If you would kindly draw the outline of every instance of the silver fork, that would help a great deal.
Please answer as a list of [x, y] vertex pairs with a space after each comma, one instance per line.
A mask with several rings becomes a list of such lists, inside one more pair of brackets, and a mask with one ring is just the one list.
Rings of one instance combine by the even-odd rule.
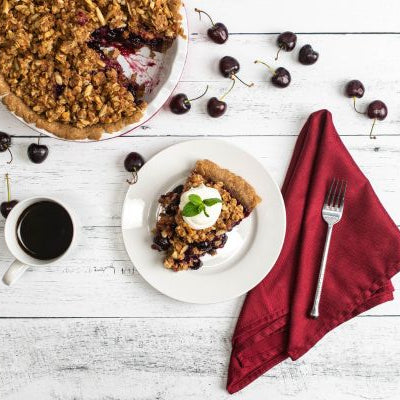
[[343, 213], [345, 194], [347, 186], [347, 182], [343, 180], [333, 179], [329, 190], [326, 196], [322, 211], [322, 216], [328, 227], [326, 239], [320, 269], [313, 307], [310, 316], [317, 319], [319, 316], [319, 305], [322, 289], [326, 267], [329, 249], [333, 228], [333, 226], [341, 220]]

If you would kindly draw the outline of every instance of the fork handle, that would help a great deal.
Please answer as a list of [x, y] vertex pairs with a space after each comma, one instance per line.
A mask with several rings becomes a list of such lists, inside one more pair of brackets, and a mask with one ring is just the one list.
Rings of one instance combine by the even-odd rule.
[[328, 225], [328, 229], [324, 248], [322, 260], [321, 262], [319, 274], [317, 286], [315, 294], [313, 307], [310, 316], [314, 318], [319, 318], [319, 306], [320, 300], [323, 284], [326, 267], [329, 249], [333, 229], [333, 225]]

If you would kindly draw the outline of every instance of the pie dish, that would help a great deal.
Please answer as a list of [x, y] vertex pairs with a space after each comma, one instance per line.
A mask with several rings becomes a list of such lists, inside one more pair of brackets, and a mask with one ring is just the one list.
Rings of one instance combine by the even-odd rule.
[[[274, 264], [282, 247], [286, 226], [286, 216], [284, 204], [279, 188], [265, 167], [269, 158], [263, 158], [264, 166], [254, 156], [226, 141], [213, 139], [201, 139], [184, 141], [164, 149], [146, 162], [139, 172], [137, 184], [128, 186], [122, 210], [121, 220], [123, 239], [127, 253], [134, 266], [136, 272], [155, 289], [168, 296], [181, 301], [204, 304], [224, 301], [240, 296], [258, 284], [268, 273]], [[163, 267], [164, 253], [152, 249], [153, 230], [162, 211], [162, 206], [158, 201], [161, 194], [170, 192], [176, 187], [185, 183], [198, 160], [214, 160], [222, 167], [246, 179], [262, 200], [253, 211], [227, 234], [228, 239], [224, 247], [219, 249], [214, 256], [207, 254], [201, 257], [203, 265], [199, 270], [189, 270], [177, 273]], [[172, 142], [177, 139], [167, 138], [166, 142]], [[157, 297], [156, 293], [151, 293], [156, 301]], [[151, 290], [144, 285], [143, 290]]]
[[[228, 239], [227, 234], [245, 218], [248, 217], [261, 200], [252, 186], [242, 178], [228, 170], [222, 168], [210, 160], [199, 160], [183, 185], [180, 185], [158, 199], [162, 208], [154, 232], [152, 248], [159, 251], [165, 251], [164, 267], [176, 271], [191, 269], [196, 270], [202, 266], [201, 258], [206, 254], [215, 255], [219, 249], [224, 247]], [[216, 189], [218, 198], [209, 208], [214, 207], [221, 203], [216, 221], [210, 226], [193, 227], [185, 219], [183, 211], [180, 207], [182, 193], [186, 193], [196, 188], [205, 187]], [[201, 211], [194, 216], [201, 214], [206, 222], [210, 215], [204, 215]]]
[[3, 97], [3, 103], [14, 113], [26, 121], [59, 137], [72, 140], [99, 139], [104, 132], [116, 132], [139, 121], [145, 113], [147, 104], [143, 98], [144, 88], [142, 83], [138, 82], [136, 72], [128, 77], [117, 59], [120, 55], [127, 57], [148, 47], [151, 56], [156, 53], [165, 53], [173, 44], [179, 36], [183, 36], [181, 9], [181, 0], [79, 0], [31, 1], [3, 0], [0, 18], [0, 93]]

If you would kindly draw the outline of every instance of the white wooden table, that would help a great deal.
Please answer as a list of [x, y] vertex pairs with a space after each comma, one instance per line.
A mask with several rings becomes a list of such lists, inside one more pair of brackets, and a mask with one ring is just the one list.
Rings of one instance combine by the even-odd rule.
[[[329, 107], [344, 142], [373, 185], [391, 216], [400, 225], [400, 27], [399, 23], [400, 3], [395, 0], [286, 1], [282, 3], [264, 0], [241, 1], [223, 0], [187, 0], [190, 28], [190, 49], [188, 61], [178, 90], [194, 97], [210, 83], [210, 95], [221, 95], [230, 83], [218, 74], [217, 66], [220, 56], [229, 55], [237, 57], [242, 65], [241, 78], [257, 83], [251, 90], [239, 84], [228, 98], [229, 110], [223, 118], [215, 120], [205, 114], [205, 98], [193, 105], [191, 113], [180, 118], [164, 110], [147, 124], [127, 137], [91, 144], [69, 143], [46, 138], [42, 141], [51, 147], [48, 160], [43, 165], [34, 165], [27, 160], [26, 148], [37, 136], [0, 107], [0, 129], [13, 135], [14, 164], [6, 166], [7, 153], [0, 154], [1, 175], [8, 170], [12, 179], [13, 197], [20, 199], [33, 195], [47, 194], [65, 198], [76, 208], [82, 225], [79, 244], [70, 258], [51, 268], [30, 270], [12, 289], [0, 285], [0, 399], [48, 399], [121, 399], [150, 400], [225, 399], [230, 397], [225, 390], [231, 336], [243, 298], [221, 304], [202, 306], [179, 303], [160, 294], [148, 285], [133, 268], [123, 247], [120, 228], [121, 207], [127, 187], [123, 161], [129, 151], [138, 151], [148, 158], [171, 144], [197, 136], [218, 136], [243, 148], [259, 159], [278, 181], [282, 183], [297, 135], [310, 112]], [[236, 396], [240, 399], [400, 399], [400, 303], [397, 292], [395, 301], [376, 308], [336, 329], [300, 360], [279, 365]], [[372, 121], [352, 111], [351, 101], [343, 96], [344, 83], [353, 77], [363, 81], [368, 92], [358, 105], [364, 107], [369, 100], [383, 99], [389, 107], [389, 118], [376, 126], [377, 141], [371, 141], [367, 136]], [[199, 5], [230, 28], [231, 37], [225, 46], [214, 45], [206, 37], [207, 21], [200, 22], [192, 9]], [[265, 69], [252, 63], [257, 57], [287, 67], [294, 80], [289, 88], [282, 91], [271, 86]], [[285, 30], [299, 31], [298, 48], [292, 53], [281, 53], [279, 64], [274, 62], [276, 35]], [[298, 49], [307, 42], [320, 52], [320, 60], [314, 66], [304, 67], [297, 62]], [[12, 259], [5, 247], [1, 220], [0, 273], [4, 272]], [[2, 201], [5, 196], [5, 187], [1, 184]], [[398, 277], [393, 281], [399, 289], [400, 281]]]

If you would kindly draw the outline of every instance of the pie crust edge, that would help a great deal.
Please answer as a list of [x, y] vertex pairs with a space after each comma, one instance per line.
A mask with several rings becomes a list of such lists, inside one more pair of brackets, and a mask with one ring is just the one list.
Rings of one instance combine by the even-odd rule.
[[220, 167], [212, 161], [206, 159], [197, 161], [194, 170], [197, 173], [215, 182], [221, 181], [227, 189], [247, 210], [250, 213], [262, 200], [256, 192], [253, 186], [249, 184], [246, 180], [226, 169]]
[[143, 102], [138, 106], [138, 111], [131, 116], [123, 118], [115, 123], [105, 124], [98, 124], [90, 127], [78, 128], [71, 125], [58, 122], [50, 122], [35, 112], [23, 102], [23, 100], [11, 92], [9, 86], [0, 73], [0, 94], [3, 104], [12, 112], [29, 124], [35, 124], [37, 128], [43, 129], [54, 134], [59, 138], [71, 140], [81, 140], [86, 139], [95, 140], [99, 140], [103, 133], [108, 133], [117, 132], [128, 125], [139, 122], [142, 118], [145, 110], [147, 106], [147, 102]]

